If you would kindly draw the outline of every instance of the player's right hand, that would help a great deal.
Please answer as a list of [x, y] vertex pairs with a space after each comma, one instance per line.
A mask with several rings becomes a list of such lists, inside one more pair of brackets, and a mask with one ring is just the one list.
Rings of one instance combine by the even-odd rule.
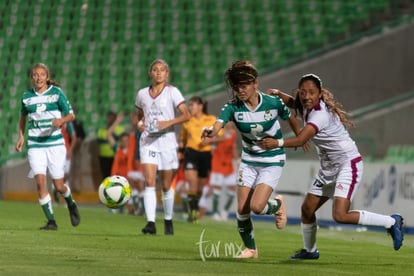
[[211, 137], [213, 136], [211, 135], [213, 132], [213, 126], [209, 126], [211, 127], [204, 127], [202, 130], [202, 137], [200, 138]]

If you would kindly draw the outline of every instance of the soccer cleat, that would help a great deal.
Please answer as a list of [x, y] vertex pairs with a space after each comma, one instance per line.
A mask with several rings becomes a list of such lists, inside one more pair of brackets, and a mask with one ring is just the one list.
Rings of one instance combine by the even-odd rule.
[[245, 248], [241, 253], [240, 255], [234, 257], [234, 258], [241, 259], [245, 259], [254, 258], [254, 259], [258, 258], [258, 251], [257, 247], [256, 249]]
[[222, 221], [223, 220], [220, 214], [218, 213], [214, 213], [212, 217], [213, 220], [218, 221]]
[[403, 228], [403, 219], [401, 215], [397, 214], [394, 214], [390, 216], [395, 219], [395, 222], [393, 226], [390, 226], [392, 227], [388, 229], [388, 233], [392, 236], [394, 249], [397, 250], [399, 250], [402, 245], [403, 240], [404, 236], [402, 226]]
[[227, 221], [228, 219], [228, 211], [224, 210], [222, 210], [220, 214], [222, 221]]
[[173, 224], [172, 220], [165, 220], [164, 218], [164, 234], [167, 235], [174, 235]]
[[155, 223], [150, 221], [151, 222], [148, 222], [146, 226], [142, 229], [142, 233], [145, 234], [149, 234], [154, 235], [156, 234], [156, 230]]
[[76, 204], [73, 200], [73, 204], [69, 206], [68, 207], [69, 212], [72, 226], [76, 227], [77, 226], [79, 225], [80, 221], [80, 215]]
[[275, 198], [281, 205], [278, 210], [275, 214], [275, 224], [277, 228], [277, 229], [281, 229], [285, 228], [287, 221], [287, 217], [285, 205], [284, 201], [284, 197], [281, 195], [277, 195]]
[[58, 227], [55, 221], [53, 220], [49, 220], [46, 225], [39, 228], [41, 230], [57, 230]]
[[307, 250], [303, 249], [299, 250], [301, 251], [297, 251], [295, 255], [291, 256], [291, 259], [319, 259], [319, 257], [320, 255], [318, 250], [316, 250], [312, 252], [308, 252]]
[[198, 224], [198, 222], [199, 212], [196, 210], [192, 210], [188, 218], [188, 222], [192, 222], [194, 224]]

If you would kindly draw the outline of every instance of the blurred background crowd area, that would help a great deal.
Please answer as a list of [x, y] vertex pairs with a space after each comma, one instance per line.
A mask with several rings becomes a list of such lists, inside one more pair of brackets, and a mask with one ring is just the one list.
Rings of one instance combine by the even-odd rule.
[[[247, 57], [258, 67], [260, 75], [281, 71], [369, 36], [383, 33], [387, 29], [413, 23], [414, 1], [410, 0], [255, 0], [49, 0], [3, 0], [0, 4], [0, 65], [1, 75], [0, 114], [2, 129], [0, 133], [0, 161], [3, 166], [8, 160], [25, 158], [22, 154], [15, 155], [14, 145], [17, 140], [17, 128], [21, 95], [30, 87], [29, 68], [38, 61], [47, 64], [51, 70], [53, 79], [60, 83], [75, 109], [77, 118], [83, 122], [88, 137], [94, 137], [97, 127], [105, 125], [107, 111], [129, 112], [134, 110], [134, 99], [138, 89], [149, 85], [148, 70], [150, 63], [156, 58], [163, 58], [169, 63], [171, 70], [170, 82], [179, 88], [187, 98], [195, 94], [208, 98], [225, 91], [223, 74], [234, 60]], [[400, 159], [403, 152], [405, 161], [414, 161], [414, 152], [411, 146], [404, 143], [390, 146], [389, 155]], [[397, 96], [409, 90], [389, 92], [389, 96]], [[294, 76], [290, 87], [294, 87], [299, 76]], [[375, 137], [371, 137], [367, 144], [375, 143]], [[332, 91], [342, 97], [341, 91]], [[225, 103], [223, 99], [217, 105]], [[382, 100], [388, 99], [386, 94]], [[361, 108], [367, 105], [354, 107]]]

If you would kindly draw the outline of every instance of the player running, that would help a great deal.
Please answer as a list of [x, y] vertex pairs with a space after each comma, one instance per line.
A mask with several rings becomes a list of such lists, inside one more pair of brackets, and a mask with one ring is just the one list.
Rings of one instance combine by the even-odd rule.
[[258, 258], [258, 251], [255, 243], [251, 212], [260, 215], [275, 215], [275, 222], [278, 229], [286, 226], [286, 213], [283, 198], [277, 195], [275, 199], [269, 199], [278, 184], [286, 158], [284, 148], [265, 149], [258, 143], [266, 137], [272, 137], [277, 140], [283, 137], [278, 119], [288, 120], [293, 131], [298, 134], [300, 129], [295, 117], [291, 114], [288, 108], [279, 97], [270, 96], [258, 91], [258, 73], [255, 67], [247, 60], [238, 60], [225, 73], [228, 85], [234, 94], [233, 100], [225, 105], [213, 126], [203, 131], [203, 137], [214, 137], [227, 122], [233, 121], [242, 136], [242, 148], [241, 161], [237, 176], [237, 224], [239, 233], [246, 247], [237, 258]]
[[323, 87], [321, 79], [313, 74], [307, 74], [300, 79], [296, 98], [274, 89], [267, 90], [269, 94], [281, 97], [288, 106], [296, 109], [303, 118], [305, 125], [297, 137], [281, 140], [266, 138], [260, 142], [261, 147], [268, 149], [283, 147], [298, 147], [303, 145], [311, 138], [316, 147], [320, 162], [320, 169], [302, 205], [301, 224], [304, 247], [290, 258], [295, 259], [318, 259], [320, 255], [316, 245], [317, 222], [315, 212], [328, 200], [333, 197], [333, 206], [332, 215], [334, 220], [339, 223], [373, 226], [384, 226], [392, 236], [394, 249], [398, 250], [402, 245], [403, 237], [403, 219], [398, 213], [390, 216], [373, 213], [363, 210], [350, 210], [351, 202], [357, 191], [362, 178], [363, 168], [362, 158], [355, 143], [350, 136], [346, 128], [353, 125], [346, 117], [346, 113], [338, 102], [334, 100], [333, 96], [330, 91]]

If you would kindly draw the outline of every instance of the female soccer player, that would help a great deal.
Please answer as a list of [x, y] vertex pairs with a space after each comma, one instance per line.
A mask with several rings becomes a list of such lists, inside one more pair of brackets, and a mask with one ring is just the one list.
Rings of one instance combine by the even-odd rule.
[[363, 169], [362, 158], [355, 143], [350, 137], [347, 130], [352, 124], [346, 117], [346, 112], [342, 109], [340, 104], [334, 100], [333, 95], [323, 86], [320, 78], [313, 74], [307, 74], [300, 79], [296, 99], [277, 90], [272, 89], [267, 92], [273, 95], [279, 95], [290, 107], [295, 108], [304, 119], [305, 125], [297, 137], [277, 140], [270, 138], [266, 138], [260, 143], [262, 147], [269, 149], [281, 147], [296, 147], [304, 145], [310, 138], [314, 142], [320, 161], [320, 169], [302, 205], [301, 223], [304, 246], [305, 247], [290, 258], [295, 259], [319, 259], [319, 253], [316, 244], [317, 223], [315, 213], [328, 199], [333, 198], [333, 206], [332, 215], [334, 220], [339, 223], [381, 226], [387, 228], [393, 239], [394, 249], [398, 250], [402, 245], [403, 237], [402, 227], [404, 218], [396, 214], [390, 216], [377, 214], [362, 210], [350, 210], [351, 202], [357, 191], [362, 177]]
[[[167, 83], [169, 75], [169, 66], [163, 59], [157, 59], [150, 65], [149, 75], [152, 80], [152, 85], [139, 90], [137, 95], [135, 104], [138, 109], [138, 126], [142, 132], [140, 139], [140, 157], [145, 180], [145, 188], [144, 201], [147, 224], [141, 231], [145, 234], [156, 234], [155, 217], [156, 219], [156, 183], [157, 171], [160, 171], [160, 175], [162, 184], [162, 198], [164, 210], [164, 217], [165, 235], [173, 235], [173, 224], [172, 220], [173, 214], [174, 192], [171, 188], [172, 179], [175, 171], [178, 167], [177, 149], [178, 145], [173, 126], [187, 121], [190, 117], [184, 98], [179, 90], [175, 87]], [[175, 109], [179, 110], [180, 114], [175, 118]]]
[[197, 222], [199, 215], [199, 201], [211, 169], [211, 161], [212, 147], [210, 139], [201, 139], [203, 128], [210, 126], [216, 121], [216, 117], [207, 113], [207, 104], [201, 97], [195, 96], [189, 100], [189, 109], [191, 116], [190, 120], [183, 124], [181, 135], [181, 143], [185, 149], [184, 154], [184, 165], [185, 177], [189, 184], [188, 198], [189, 212], [188, 221], [195, 223]]
[[47, 170], [49, 170], [56, 191], [62, 194], [67, 204], [72, 225], [77, 226], [80, 222], [80, 217], [76, 203], [73, 199], [69, 186], [64, 184], [64, 167], [66, 159], [66, 149], [64, 139], [61, 130], [62, 125], [66, 123], [74, 120], [75, 116], [71, 106], [65, 95], [55, 82], [50, 79], [50, 75], [48, 67], [44, 64], [39, 63], [33, 66], [30, 74], [32, 82], [33, 88], [23, 94], [21, 105], [19, 125], [19, 138], [16, 144], [16, 151], [21, 153], [25, 140], [24, 136], [27, 118], [29, 119], [28, 134], [28, 158], [31, 170], [36, 181], [39, 198], [39, 202], [47, 219], [47, 224], [39, 229], [44, 230], [57, 230], [57, 226], [53, 212], [50, 195], [47, 188], [46, 177]]
[[243, 147], [241, 157], [241, 162], [237, 176], [237, 226], [243, 242], [246, 247], [237, 258], [258, 258], [258, 251], [255, 244], [252, 222], [250, 216], [251, 211], [256, 214], [262, 215], [267, 214], [275, 215], [276, 228], [283, 228], [286, 223], [286, 213], [282, 196], [278, 196], [274, 199], [269, 199], [278, 184], [286, 158], [284, 148], [264, 149], [260, 141], [267, 137], [272, 137], [276, 139], [282, 139], [282, 133], [278, 119], [288, 120], [292, 129], [296, 134], [300, 131], [298, 123], [287, 107], [279, 97], [273, 97], [258, 91], [258, 73], [255, 67], [247, 60], [238, 60], [225, 73], [228, 85], [234, 94], [233, 100], [225, 105], [213, 126], [203, 131], [203, 137], [213, 137], [228, 122], [232, 120], [241, 134]]

